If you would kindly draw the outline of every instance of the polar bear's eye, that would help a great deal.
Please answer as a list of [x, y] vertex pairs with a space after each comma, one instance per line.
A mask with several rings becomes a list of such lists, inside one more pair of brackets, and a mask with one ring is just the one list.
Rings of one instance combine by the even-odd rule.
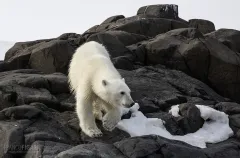
[[122, 91], [122, 92], [119, 93], [122, 95], [124, 95], [126, 93]]

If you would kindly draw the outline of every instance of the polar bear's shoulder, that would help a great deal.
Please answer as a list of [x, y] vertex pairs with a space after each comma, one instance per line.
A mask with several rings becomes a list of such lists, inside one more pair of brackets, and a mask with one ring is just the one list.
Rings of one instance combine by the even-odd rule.
[[94, 56], [100, 56], [98, 55], [103, 56], [109, 58], [110, 58], [110, 56], [107, 50], [103, 45], [99, 43], [94, 41], [89, 41], [91, 42], [88, 42], [82, 45], [77, 49], [75, 53], [77, 55], [82, 57], [80, 58], [86, 58]]

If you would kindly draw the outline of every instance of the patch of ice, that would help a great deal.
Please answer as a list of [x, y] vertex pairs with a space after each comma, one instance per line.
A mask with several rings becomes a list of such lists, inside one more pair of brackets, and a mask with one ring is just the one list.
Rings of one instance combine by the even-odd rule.
[[[233, 131], [229, 126], [229, 121], [228, 116], [224, 113], [203, 105], [196, 105], [199, 109], [201, 113], [201, 117], [205, 120], [210, 119], [210, 121], [205, 121], [203, 127], [194, 133], [190, 133], [183, 136], [175, 135], [171, 135], [166, 129], [162, 120], [157, 118], [146, 118], [142, 112], [138, 111], [139, 106], [138, 104], [128, 109], [131, 110], [132, 108], [132, 115], [130, 119], [124, 119], [119, 122], [117, 126], [120, 129], [129, 133], [131, 137], [137, 136], [150, 135], [158, 135], [169, 139], [182, 141], [194, 146], [202, 148], [206, 148], [206, 143], [215, 143], [223, 141], [227, 139], [233, 135]], [[177, 111], [179, 111], [179, 106], [173, 106], [170, 111], [176, 116], [179, 115]]]

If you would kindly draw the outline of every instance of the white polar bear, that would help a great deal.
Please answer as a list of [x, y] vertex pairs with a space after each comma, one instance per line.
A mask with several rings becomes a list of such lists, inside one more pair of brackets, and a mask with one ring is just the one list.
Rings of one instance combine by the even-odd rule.
[[[68, 76], [71, 89], [75, 94], [76, 102], [76, 110], [80, 123], [80, 127], [85, 134], [91, 137], [98, 137], [102, 136], [101, 130], [96, 126], [94, 114], [99, 115], [95, 117], [102, 120], [103, 126], [105, 129], [110, 131], [114, 129], [118, 122], [120, 121], [121, 117], [120, 106], [131, 107], [134, 103], [131, 97], [129, 88], [123, 79], [110, 60], [110, 56], [108, 52], [103, 45], [93, 41], [84, 44], [79, 47], [74, 54], [70, 63], [69, 72]], [[106, 108], [106, 113], [102, 118], [100, 111], [96, 112], [96, 110], [102, 108], [96, 108], [97, 106]]]

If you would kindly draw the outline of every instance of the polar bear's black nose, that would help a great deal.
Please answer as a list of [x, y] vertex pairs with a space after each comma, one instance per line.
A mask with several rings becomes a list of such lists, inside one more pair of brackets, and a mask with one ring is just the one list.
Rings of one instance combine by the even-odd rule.
[[136, 102], [132, 102], [130, 105], [131, 108], [135, 103]]

